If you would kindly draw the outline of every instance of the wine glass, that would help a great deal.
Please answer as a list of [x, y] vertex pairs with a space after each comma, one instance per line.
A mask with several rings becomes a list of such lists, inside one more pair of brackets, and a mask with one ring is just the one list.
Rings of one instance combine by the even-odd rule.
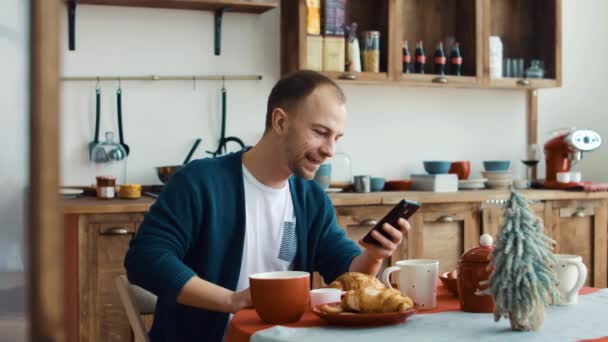
[[527, 178], [530, 183], [533, 181], [532, 173], [532, 169], [540, 162], [541, 156], [541, 147], [537, 144], [528, 144], [525, 148], [522, 158], [522, 163], [527, 166]]

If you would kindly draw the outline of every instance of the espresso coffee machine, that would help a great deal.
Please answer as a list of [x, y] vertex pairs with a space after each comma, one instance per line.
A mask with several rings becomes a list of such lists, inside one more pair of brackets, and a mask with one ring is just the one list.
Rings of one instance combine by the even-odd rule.
[[544, 188], [553, 189], [566, 189], [580, 187], [584, 187], [584, 182], [580, 180], [572, 181], [558, 181], [558, 173], [562, 173], [571, 172], [572, 166], [583, 158], [583, 153], [592, 151], [598, 148], [601, 144], [601, 137], [597, 132], [586, 129], [573, 129], [568, 132], [560, 133], [546, 142], [544, 146], [546, 165], [546, 178], [544, 184]]

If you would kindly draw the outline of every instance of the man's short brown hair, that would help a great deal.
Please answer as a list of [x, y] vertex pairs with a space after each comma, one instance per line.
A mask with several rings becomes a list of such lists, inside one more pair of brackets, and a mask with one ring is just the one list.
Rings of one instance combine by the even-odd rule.
[[266, 131], [272, 127], [272, 113], [277, 108], [282, 108], [287, 111], [292, 109], [300, 102], [312, 93], [317, 88], [324, 85], [332, 86], [335, 89], [337, 98], [345, 104], [346, 98], [340, 87], [333, 81], [327, 77], [317, 72], [308, 70], [301, 70], [288, 75], [277, 82], [273, 88], [268, 98], [266, 118]]

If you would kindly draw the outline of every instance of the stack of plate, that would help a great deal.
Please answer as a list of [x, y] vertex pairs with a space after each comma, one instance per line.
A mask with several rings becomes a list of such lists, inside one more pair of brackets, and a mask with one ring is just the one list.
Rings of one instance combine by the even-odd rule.
[[458, 189], [461, 190], [473, 190], [484, 189], [486, 186], [487, 179], [485, 178], [480, 178], [482, 179], [459, 180], [458, 183]]
[[498, 189], [506, 189], [510, 187], [513, 183], [512, 171], [481, 171], [482, 175], [487, 179], [487, 184], [489, 188]]

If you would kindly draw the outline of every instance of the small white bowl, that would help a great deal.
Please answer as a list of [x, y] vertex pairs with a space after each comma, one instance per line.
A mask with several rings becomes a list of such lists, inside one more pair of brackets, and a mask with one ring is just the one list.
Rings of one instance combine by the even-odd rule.
[[332, 303], [341, 301], [341, 297], [344, 291], [339, 289], [331, 288], [323, 288], [319, 289], [314, 289], [310, 291], [310, 299], [311, 309], [318, 305]]

